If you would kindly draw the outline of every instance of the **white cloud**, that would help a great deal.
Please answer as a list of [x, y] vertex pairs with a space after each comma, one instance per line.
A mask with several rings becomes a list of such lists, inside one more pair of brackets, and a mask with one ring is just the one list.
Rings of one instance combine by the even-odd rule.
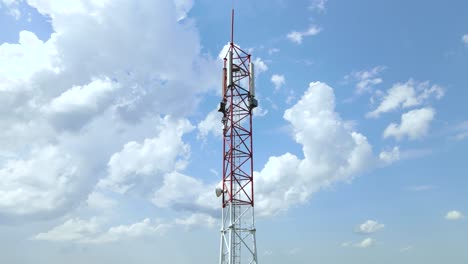
[[225, 57], [227, 54], [230, 47], [230, 42], [226, 43], [220, 51], [218, 55], [218, 59], [222, 61]]
[[217, 226], [218, 222], [218, 220], [210, 215], [199, 213], [195, 213], [188, 216], [190, 217], [184, 218], [177, 218], [175, 221], [176, 224], [184, 226], [187, 228], [200, 227], [198, 226], [209, 227], [211, 228]]
[[301, 44], [304, 37], [309, 36], [314, 36], [319, 34], [322, 30], [322, 29], [317, 26], [313, 25], [311, 25], [308, 30], [302, 32], [294, 31], [290, 32], [287, 36], [288, 39], [293, 42], [297, 44]]
[[285, 83], [285, 79], [284, 75], [274, 74], [271, 78], [271, 82], [274, 84], [275, 88], [276, 91], [280, 89]]
[[193, 0], [174, 0], [175, 6], [176, 6], [177, 16], [179, 21], [184, 19], [187, 17], [187, 13], [190, 11], [193, 6]]
[[256, 117], [262, 117], [267, 115], [268, 113], [268, 109], [264, 109], [260, 104], [259, 106], [253, 109], [253, 116]]
[[302, 145], [304, 160], [290, 153], [279, 156], [270, 157], [261, 172], [254, 172], [254, 178], [256, 182], [256, 207], [258, 215], [273, 215], [290, 207], [307, 201], [314, 192], [333, 183], [341, 181], [349, 181], [361, 172], [375, 165], [376, 159], [372, 154], [372, 148], [363, 135], [351, 130], [335, 111], [335, 100], [333, 89], [324, 83], [313, 82], [299, 101], [289, 109], [285, 111], [284, 118], [291, 123], [294, 139]]
[[101, 210], [105, 210], [113, 207], [117, 204], [116, 201], [108, 197], [104, 194], [98, 191], [95, 191], [88, 195], [87, 202], [87, 206], [92, 209]]
[[26, 159], [10, 159], [5, 162], [0, 170], [0, 214], [10, 216], [49, 215], [53, 215], [61, 212], [75, 200], [80, 194], [79, 188], [83, 181], [81, 174], [86, 173], [81, 165], [79, 160], [65, 153], [55, 146], [48, 146], [41, 149], [34, 148], [30, 153]]
[[55, 127], [67, 129], [75, 129], [80, 128], [99, 112], [104, 110], [109, 105], [113, 99], [112, 93], [120, 86], [116, 83], [106, 78], [102, 80], [98, 79], [94, 80], [88, 84], [83, 86], [74, 86], [57, 97], [53, 98], [50, 103], [42, 108], [46, 115], [50, 115], [51, 121]]
[[367, 238], [363, 240], [360, 243], [356, 244], [356, 247], [363, 248], [367, 248], [375, 245], [376, 241], [374, 239], [370, 238]]
[[418, 83], [412, 80], [410, 80], [404, 84], [398, 83], [392, 86], [382, 98], [379, 106], [373, 111], [367, 113], [367, 117], [372, 117], [374, 118], [379, 117], [380, 114], [392, 111], [397, 109], [402, 108], [402, 109], [421, 105], [425, 102], [432, 97], [439, 99], [444, 96], [444, 89], [437, 85], [429, 85], [429, 82]]
[[68, 220], [64, 223], [52, 229], [47, 232], [38, 234], [34, 238], [35, 240], [58, 241], [64, 241], [73, 242], [80, 241], [94, 235], [99, 232], [102, 223], [98, 219], [94, 218], [88, 220], [84, 220], [76, 218]]
[[93, 239], [84, 240], [84, 242], [93, 243], [102, 243], [115, 242], [123, 239], [143, 237], [144, 236], [150, 236], [156, 234], [163, 234], [171, 225], [161, 223], [160, 221], [152, 221], [146, 217], [143, 221], [135, 223], [128, 225], [122, 225], [116, 226], [109, 228], [107, 232]]
[[[216, 59], [201, 51], [200, 38], [195, 24], [188, 20], [178, 21], [182, 12], [187, 13], [193, 3], [189, 0], [152, 2], [144, 1], [93, 1], [29, 0], [21, 3], [36, 9], [50, 21], [53, 32], [48, 40], [42, 41], [32, 32], [20, 31], [18, 44], [0, 44], [0, 125], [3, 129], [0, 133], [1, 152], [9, 155], [0, 157], [0, 172], [4, 180], [0, 184], [0, 213], [3, 219], [19, 217], [25, 221], [66, 214], [86, 200], [94, 185], [101, 180], [110, 188], [121, 191], [130, 190], [146, 191], [146, 188], [159, 188], [165, 174], [185, 167], [189, 152], [188, 145], [179, 138], [190, 130], [167, 128], [169, 132], [154, 131], [161, 128], [159, 116], [170, 116], [175, 120], [185, 120], [181, 117], [195, 110], [201, 94], [215, 89], [219, 81], [216, 74]], [[160, 146], [168, 143], [169, 150]], [[89, 203], [96, 203], [90, 195]]]
[[468, 34], [466, 34], [462, 36], [462, 42], [466, 45], [468, 45]]
[[110, 92], [116, 89], [118, 85], [115, 83], [113, 83], [107, 78], [103, 80], [98, 79], [93, 81], [85, 86], [74, 86], [68, 90], [64, 92], [59, 96], [53, 99], [50, 103], [50, 111], [57, 113], [70, 112], [86, 110], [96, 110], [98, 107], [101, 100]]
[[345, 247], [349, 247], [364, 248], [368, 248], [375, 245], [376, 243], [376, 241], [374, 239], [370, 238], [366, 238], [359, 242], [346, 242], [342, 243], [342, 246]]
[[47, 232], [37, 234], [33, 239], [54, 242], [68, 242], [88, 244], [97, 244], [117, 242], [122, 240], [147, 236], [151, 236], [164, 233], [170, 226], [159, 221], [152, 221], [147, 218], [140, 222], [128, 225], [120, 225], [111, 227], [106, 231], [103, 230], [104, 221], [96, 218], [92, 218], [89, 220], [84, 220], [77, 218], [67, 220], [64, 224], [55, 227]]
[[49, 40], [45, 43], [39, 39], [34, 33], [27, 31], [21, 31], [19, 34], [19, 40], [17, 44], [4, 43], [0, 45], [0, 91], [6, 91], [30, 89], [32, 85], [31, 79], [34, 75], [44, 71], [49, 71], [56, 72], [61, 71], [56, 63], [57, 50], [55, 40], [56, 42], [56, 36], [54, 33]]
[[379, 158], [383, 163], [385, 165], [391, 164], [399, 160], [400, 160], [400, 152], [399, 147], [395, 146], [391, 151], [383, 151], [379, 154]]
[[435, 114], [435, 110], [431, 108], [420, 108], [422, 109], [412, 110], [402, 115], [400, 124], [391, 123], [385, 130], [383, 134], [384, 138], [394, 137], [398, 140], [402, 140], [405, 136], [412, 140], [420, 139], [427, 135], [429, 128], [430, 124], [434, 118]]
[[309, 8], [313, 10], [317, 10], [321, 12], [325, 11], [326, 7], [326, 2], [329, 0], [311, 0], [311, 4], [310, 4]]
[[361, 94], [367, 92], [371, 92], [374, 86], [383, 82], [383, 80], [379, 77], [377, 76], [386, 68], [382, 66], [378, 66], [371, 69], [361, 71], [353, 72], [345, 77], [345, 80], [349, 80], [357, 82], [356, 83], [356, 92], [357, 94]]
[[198, 131], [197, 138], [205, 140], [210, 134], [217, 138], [221, 138], [222, 137], [223, 125], [221, 121], [222, 115], [221, 113], [220, 113], [215, 109], [208, 113], [208, 114], [197, 126]]
[[[343, 121], [335, 111], [335, 100], [333, 89], [324, 83], [316, 82], [310, 84], [308, 89], [300, 100], [293, 106], [285, 111], [284, 118], [290, 122], [295, 140], [302, 145], [304, 158], [302, 159], [290, 153], [275, 157], [270, 157], [262, 170], [254, 172], [254, 178], [256, 182], [256, 210], [258, 216], [270, 216], [307, 201], [313, 193], [336, 182], [352, 180], [356, 175], [368, 169], [376, 166], [379, 162], [378, 157], [374, 157], [371, 146], [363, 135], [355, 132], [349, 122]], [[199, 180], [179, 172], [172, 172], [166, 174], [161, 188], [156, 190], [152, 199], [153, 203], [158, 207], [205, 213], [212, 215], [218, 207], [219, 202], [214, 195], [213, 191], [216, 184], [205, 184]]]
[[464, 218], [463, 214], [460, 212], [455, 210], [451, 210], [453, 211], [450, 211], [446, 214], [445, 219], [449, 220], [453, 220], [453, 221], [462, 219], [463, 218]]
[[385, 226], [385, 225], [373, 220], [368, 220], [356, 227], [356, 232], [366, 234], [374, 233], [384, 228]]
[[268, 66], [267, 65], [260, 57], [256, 57], [253, 61], [253, 62], [255, 66], [255, 71], [256, 75], [258, 75], [268, 70]]
[[133, 142], [128, 142], [120, 152], [113, 154], [108, 163], [108, 176], [99, 182], [99, 186], [103, 188], [108, 188], [116, 192], [123, 193], [133, 189], [145, 193], [161, 182], [164, 174], [176, 170], [180, 170], [184, 168], [190, 151], [189, 145], [182, 141], [182, 135], [194, 129], [189, 121], [184, 119], [174, 121], [171, 117], [167, 116], [160, 120], [158, 135], [153, 138], [145, 139], [143, 143]]
[[173, 172], [165, 175], [163, 185], [155, 191], [152, 197], [152, 201], [157, 207], [164, 208], [171, 208], [177, 210], [190, 211], [198, 213], [215, 214], [219, 208], [220, 203], [214, 193], [216, 184], [207, 185], [198, 179], [188, 176], [178, 172]]

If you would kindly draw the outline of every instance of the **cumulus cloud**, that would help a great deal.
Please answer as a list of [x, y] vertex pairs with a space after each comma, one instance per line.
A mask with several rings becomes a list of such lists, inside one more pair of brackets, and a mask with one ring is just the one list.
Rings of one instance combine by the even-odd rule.
[[398, 83], [394, 85], [384, 94], [378, 107], [374, 110], [370, 112], [365, 116], [369, 117], [376, 118], [380, 116], [380, 114], [392, 111], [398, 109], [402, 109], [417, 106], [424, 104], [427, 100], [433, 97], [439, 99], [443, 97], [445, 92], [443, 88], [437, 85], [431, 85], [427, 82], [420, 83], [410, 80], [405, 83]]
[[324, 83], [313, 82], [299, 101], [293, 106], [285, 111], [284, 118], [290, 123], [296, 142], [302, 145], [304, 158], [302, 159], [291, 153], [270, 157], [262, 170], [253, 174], [256, 182], [256, 208], [259, 215], [272, 215], [287, 209], [292, 206], [306, 202], [314, 192], [335, 182], [344, 181], [350, 181], [354, 176], [375, 165], [376, 159], [372, 153], [372, 148], [365, 136], [352, 130], [340, 117], [335, 111], [335, 100], [333, 89]]
[[57, 97], [53, 99], [50, 103], [50, 111], [55, 113], [80, 111], [83, 110], [96, 110], [102, 98], [106, 96], [106, 94], [114, 90], [117, 85], [113, 83], [107, 78], [103, 80], [95, 80], [87, 85], [83, 86], [74, 86]]
[[395, 162], [399, 160], [400, 160], [400, 152], [399, 147], [395, 146], [391, 151], [383, 151], [379, 154], [379, 158], [385, 165], [394, 163]]
[[373, 220], [368, 220], [356, 227], [356, 232], [358, 233], [367, 234], [374, 233], [384, 228], [385, 226], [385, 225]]
[[[161, 187], [165, 174], [184, 168], [190, 151], [188, 145], [180, 138], [193, 129], [188, 121], [181, 117], [197, 108], [200, 95], [217, 88], [216, 59], [201, 53], [200, 39], [195, 25], [188, 20], [180, 21], [181, 14], [189, 12], [193, 1], [185, 0], [153, 2], [143, 1], [73, 1], [64, 5], [62, 1], [30, 1], [22, 2], [29, 5], [50, 20], [53, 32], [48, 40], [42, 42], [33, 32], [21, 31], [17, 44], [4, 43], [0, 45], [0, 124], [3, 129], [0, 133], [1, 152], [9, 155], [0, 155], [0, 174], [4, 180], [0, 184], [0, 214], [4, 217], [20, 217], [26, 221], [46, 216], [51, 217], [68, 212], [87, 199], [91, 207], [107, 206], [97, 194], [89, 195], [98, 181], [100, 187], [123, 193], [131, 191], [146, 192], [150, 189]], [[170, 117], [172, 121], [160, 121]]]
[[285, 83], [285, 79], [284, 75], [274, 74], [271, 78], [271, 82], [274, 84], [275, 88], [276, 91], [280, 89]]
[[464, 217], [462, 213], [459, 211], [453, 210], [451, 211], [450, 211], [446, 214], [445, 219], [454, 221], [462, 219]]
[[27, 158], [10, 159], [5, 162], [0, 170], [0, 176], [2, 180], [0, 183], [0, 214], [5, 216], [54, 215], [63, 211], [66, 207], [71, 205], [81, 194], [79, 189], [82, 183], [81, 174], [86, 172], [79, 159], [62, 152], [60, 148], [51, 145], [40, 149], [34, 148], [29, 154]]
[[120, 87], [116, 82], [112, 82], [108, 77], [103, 79], [97, 79], [84, 86], [74, 86], [51, 100], [49, 104], [43, 107], [43, 111], [51, 118], [51, 121], [55, 127], [66, 129], [76, 129], [81, 128], [83, 124], [85, 124], [100, 111], [103, 111], [113, 98], [111, 93]]
[[96, 218], [92, 218], [88, 220], [84, 220], [77, 218], [73, 218], [58, 226], [46, 232], [37, 234], [33, 239], [54, 242], [69, 242], [85, 244], [97, 244], [110, 243], [128, 239], [158, 235], [162, 234], [171, 226], [157, 221], [152, 221], [147, 218], [139, 222], [128, 225], [123, 225], [113, 226], [105, 230], [103, 226], [105, 221]]
[[45, 71], [59, 72], [60, 68], [56, 63], [58, 59], [56, 58], [57, 54], [56, 39], [56, 35], [53, 34], [47, 42], [44, 42], [37, 37], [34, 33], [27, 31], [19, 31], [19, 39], [17, 44], [4, 43], [0, 45], [0, 91], [4, 92], [19, 89], [23, 90], [31, 87], [32, 83], [31, 79], [35, 74]]
[[189, 229], [195, 227], [200, 227], [198, 226], [207, 227], [214, 227], [218, 224], [218, 220], [210, 215], [198, 213], [193, 213], [195, 214], [191, 214], [189, 217], [183, 218], [178, 218], [174, 221], [177, 225], [181, 225]]
[[383, 134], [384, 138], [393, 137], [399, 140], [403, 139], [405, 136], [412, 140], [420, 139], [427, 135], [429, 128], [430, 124], [434, 118], [435, 114], [435, 110], [428, 107], [415, 110], [412, 110], [402, 115], [400, 124], [391, 123], [385, 130]]
[[161, 122], [157, 137], [146, 139], [141, 143], [132, 141], [127, 143], [121, 151], [113, 154], [108, 163], [108, 176], [99, 182], [100, 187], [109, 189], [119, 193], [125, 193], [132, 189], [137, 189], [139, 193], [145, 193], [156, 184], [162, 181], [163, 175], [170, 172], [183, 169], [190, 150], [188, 145], [182, 141], [182, 135], [194, 129], [188, 120], [173, 120], [167, 115]]
[[379, 74], [386, 68], [382, 66], [378, 66], [371, 69], [361, 71], [353, 72], [350, 74], [345, 76], [345, 80], [350, 81], [356, 82], [356, 92], [357, 94], [361, 94], [367, 92], [371, 92], [374, 86], [379, 84], [383, 82], [382, 78], [379, 77]]
[[215, 109], [211, 111], [210, 111], [203, 121], [201, 121], [197, 126], [198, 132], [197, 137], [200, 139], [206, 139], [210, 134], [214, 136], [214, 137], [221, 138], [222, 136], [223, 124], [222, 126], [221, 120], [222, 114], [220, 113]]
[[173, 172], [165, 175], [163, 185], [155, 191], [152, 197], [152, 201], [157, 207], [164, 208], [170, 208], [182, 211], [189, 211], [197, 213], [203, 213], [211, 215], [216, 215], [220, 203], [216, 198], [214, 192], [216, 184], [205, 184], [200, 180], [190, 176], [177, 172]]
[[[291, 153], [270, 157], [262, 170], [254, 172], [254, 179], [256, 183], [256, 211], [259, 216], [270, 216], [286, 210], [292, 206], [298, 205], [307, 201], [313, 193], [336, 182], [351, 180], [360, 173], [379, 164], [378, 158], [373, 156], [372, 149], [365, 136], [353, 130], [335, 111], [335, 100], [333, 89], [324, 83], [313, 82], [300, 100], [293, 106], [285, 111], [284, 118], [290, 123], [294, 138], [302, 146], [304, 159], [302, 159]], [[217, 183], [207, 184], [197, 179], [179, 172], [175, 171], [165, 174], [162, 186], [154, 192], [152, 202], [159, 207], [212, 215], [216, 215], [216, 210], [219, 206], [219, 201], [213, 193]]]
[[293, 31], [289, 33], [288, 32], [287, 38], [291, 41], [297, 44], [301, 44], [303, 40], [304, 37], [309, 36], [314, 36], [319, 34], [322, 30], [322, 29], [315, 25], [311, 25], [306, 31], [299, 32], [297, 31]]

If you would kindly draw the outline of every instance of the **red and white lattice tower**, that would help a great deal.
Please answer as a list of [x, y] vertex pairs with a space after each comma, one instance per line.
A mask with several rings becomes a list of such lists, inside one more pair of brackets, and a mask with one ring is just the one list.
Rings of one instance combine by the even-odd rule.
[[223, 176], [222, 181], [216, 190], [216, 194], [222, 197], [222, 219], [219, 264], [258, 264], [256, 246], [254, 208], [253, 159], [252, 138], [252, 111], [258, 105], [255, 97], [254, 66], [251, 60], [251, 55], [246, 53], [233, 42], [234, 22], [234, 10], [232, 10], [231, 43], [224, 60], [222, 83], [222, 100], [218, 111], [223, 113], [222, 122], [224, 126], [223, 131]]

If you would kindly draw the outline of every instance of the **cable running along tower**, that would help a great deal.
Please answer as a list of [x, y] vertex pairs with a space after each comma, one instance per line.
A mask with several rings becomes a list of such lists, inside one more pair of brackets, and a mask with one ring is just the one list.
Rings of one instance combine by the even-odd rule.
[[225, 57], [222, 78], [222, 99], [218, 111], [222, 113], [223, 133], [223, 176], [222, 181], [216, 189], [216, 195], [222, 197], [222, 219], [220, 249], [219, 264], [258, 264], [255, 233], [253, 165], [252, 132], [252, 111], [258, 105], [255, 95], [254, 67], [250, 55], [234, 44], [234, 8], [231, 19], [231, 40], [229, 48]]

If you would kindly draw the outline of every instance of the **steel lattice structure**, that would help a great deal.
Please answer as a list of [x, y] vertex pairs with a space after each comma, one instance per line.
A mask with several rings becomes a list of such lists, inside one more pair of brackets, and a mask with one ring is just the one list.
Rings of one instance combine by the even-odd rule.
[[218, 111], [224, 114], [222, 120], [224, 125], [223, 132], [223, 176], [221, 185], [217, 189], [217, 195], [222, 197], [222, 220], [219, 264], [225, 264], [258, 263], [256, 246], [254, 208], [253, 156], [252, 141], [252, 110], [258, 105], [255, 96], [254, 67], [250, 55], [233, 43], [233, 31], [234, 9], [232, 15], [231, 42], [224, 60], [222, 83], [222, 100]]

